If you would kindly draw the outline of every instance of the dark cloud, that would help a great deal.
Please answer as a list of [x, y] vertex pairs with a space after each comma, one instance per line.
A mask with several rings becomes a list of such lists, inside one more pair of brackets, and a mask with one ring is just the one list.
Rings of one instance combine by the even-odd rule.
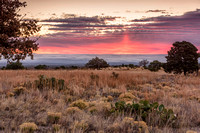
[[115, 32], [117, 33], [110, 33], [109, 35], [95, 36], [92, 37], [88, 36], [81, 36], [83, 37], [73, 35], [73, 34], [62, 33], [58, 33], [50, 34], [44, 37], [43, 37], [39, 40], [40, 46], [46, 46], [63, 47], [69, 47], [73, 45], [74, 46], [92, 45], [95, 44], [103, 44], [105, 43], [109, 45], [109, 43], [115, 43], [120, 42], [123, 38], [123, 36], [121, 32], [119, 33]]
[[89, 17], [83, 16], [77, 16], [73, 14], [66, 14], [65, 13], [64, 18], [53, 18], [41, 21], [44, 22], [55, 22], [70, 23], [76, 23], [83, 24], [81, 23], [93, 24], [91, 23], [100, 24], [105, 24], [105, 21], [112, 21], [116, 19], [118, 17], [104, 16], [106, 17], [98, 16]]
[[155, 17], [150, 18], [136, 19], [131, 21], [134, 22], [147, 22], [151, 21], [158, 22], [179, 22], [183, 23], [192, 22], [194, 23], [196, 20], [196, 23], [199, 23], [200, 17], [200, 9], [198, 9], [195, 11], [187, 12], [181, 16], [172, 16], [168, 15]]
[[[134, 21], [131, 22], [135, 22], [134, 26], [137, 26], [137, 28], [130, 28], [129, 31], [132, 40], [138, 40], [155, 43], [171, 43], [175, 41], [181, 41], [183, 40], [190, 41], [194, 43], [199, 45], [200, 43], [200, 8], [195, 11], [187, 12], [184, 14], [180, 16], [161, 16], [149, 18], [132, 20]], [[141, 24], [137, 22], [146, 22], [143, 24]], [[146, 23], [149, 22], [151, 23]]]
[[164, 14], [168, 12], [165, 10], [160, 10], [156, 9], [158, 10], [149, 10], [145, 12], [148, 13], [153, 12], [156, 13], [163, 13]]

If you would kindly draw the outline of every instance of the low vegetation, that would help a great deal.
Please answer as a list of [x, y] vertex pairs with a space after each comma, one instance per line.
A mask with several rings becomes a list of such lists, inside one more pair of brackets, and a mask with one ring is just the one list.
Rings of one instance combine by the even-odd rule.
[[38, 70], [40, 71], [32, 70], [19, 70], [15, 71], [9, 70], [0, 71], [0, 119], [0, 128], [1, 132], [118, 132], [116, 133], [127, 132], [158, 133], [162, 132], [171, 133], [181, 133], [193, 131], [199, 132], [200, 118], [199, 119], [200, 107], [200, 93], [199, 89], [200, 83], [200, 78], [193, 75], [188, 76], [168, 74], [163, 71], [155, 72], [150, 72], [148, 69], [142, 70], [138, 68], [129, 70], [122, 70], [113, 68], [113, 70]]

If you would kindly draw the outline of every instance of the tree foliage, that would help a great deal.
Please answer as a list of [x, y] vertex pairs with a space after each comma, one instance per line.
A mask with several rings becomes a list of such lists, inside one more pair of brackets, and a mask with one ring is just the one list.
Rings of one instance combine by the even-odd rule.
[[37, 21], [33, 20], [25, 20], [22, 15], [19, 14], [20, 8], [22, 7], [26, 7], [26, 2], [21, 2], [18, 0], [0, 0], [0, 14], [1, 12], [0, 19], [0, 57], [4, 57], [8, 62], [15, 61], [23, 60], [25, 59], [27, 55], [31, 57], [32, 60], [33, 58], [33, 51], [39, 50], [38, 49], [38, 43], [36, 43], [37, 39], [34, 39], [30, 37], [40, 30], [40, 28], [37, 24]]
[[198, 72], [199, 67], [198, 66], [198, 62], [199, 54], [197, 53], [198, 49], [191, 43], [189, 42], [183, 41], [181, 42], [175, 42], [171, 48], [170, 52], [169, 50], [168, 52], [168, 56], [166, 56], [167, 62], [164, 68], [166, 72], [174, 72], [175, 74], [179, 74], [183, 72], [185, 76], [187, 73], [193, 73], [194, 71]]
[[101, 68], [105, 68], [109, 66], [109, 64], [103, 59], [101, 59], [97, 57], [92, 59], [85, 65], [85, 66], [89, 68], [100, 69]]
[[151, 61], [148, 67], [149, 70], [152, 71], [156, 72], [156, 71], [160, 70], [161, 66], [162, 68], [162, 63], [157, 60], [154, 60], [152, 63]]

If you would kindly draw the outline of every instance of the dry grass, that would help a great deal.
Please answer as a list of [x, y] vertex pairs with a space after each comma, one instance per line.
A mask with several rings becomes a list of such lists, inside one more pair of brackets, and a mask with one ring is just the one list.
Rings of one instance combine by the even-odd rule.
[[[147, 122], [149, 132], [164, 132], [169, 133], [174, 132], [178, 132], [182, 133], [188, 130], [192, 130], [200, 132], [200, 77], [191, 76], [185, 77], [181, 75], [177, 75], [167, 74], [163, 71], [155, 72], [150, 72], [146, 70], [72, 70], [50, 70], [46, 71], [42, 70], [28, 70], [14, 71], [0, 71], [0, 131], [9, 132], [16, 131], [20, 131], [20, 126], [24, 123], [35, 123], [37, 126], [37, 132], [93, 132], [108, 132], [112, 130], [115, 132], [134, 132], [133, 130], [122, 128], [120, 124], [126, 117], [126, 116], [121, 115], [117, 117], [104, 117], [107, 115], [106, 110], [110, 108], [110, 103], [114, 103], [120, 99], [125, 99], [128, 103], [132, 98], [136, 101], [143, 99], [164, 104], [167, 108], [171, 108], [178, 116], [177, 128], [173, 128], [167, 125], [164, 127], [151, 127]], [[44, 75], [47, 77], [54, 77], [57, 79], [64, 79], [65, 83], [66, 89], [61, 91], [49, 90], [39, 91], [33, 82], [37, 80], [39, 75]], [[53, 122], [49, 122], [49, 112], [51, 112], [59, 114], [59, 119]], [[112, 73], [113, 71], [120, 76], [113, 78]]]

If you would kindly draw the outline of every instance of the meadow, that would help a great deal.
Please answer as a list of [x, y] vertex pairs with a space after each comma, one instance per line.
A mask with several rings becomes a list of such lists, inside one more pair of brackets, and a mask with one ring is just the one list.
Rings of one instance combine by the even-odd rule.
[[69, 132], [80, 133], [84, 132], [97, 133], [118, 133], [122, 132], [131, 133], [190, 133], [200, 132], [200, 77], [192, 75], [187, 76], [181, 75], [168, 74], [161, 70], [157, 72], [152, 72], [138, 68], [136, 69], [116, 69], [94, 70], [0, 70], [0, 132], [56, 132], [60, 133]]

